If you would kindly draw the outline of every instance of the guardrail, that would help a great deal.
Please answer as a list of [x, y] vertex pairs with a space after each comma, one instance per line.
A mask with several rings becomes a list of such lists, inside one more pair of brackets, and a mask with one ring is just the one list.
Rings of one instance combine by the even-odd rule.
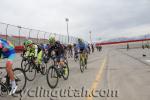
[[127, 43], [136, 42], [140, 42], [149, 41], [150, 39], [140, 39], [138, 40], [131, 40], [125, 41], [113, 42], [108, 42], [96, 43], [96, 46], [103, 45], [107, 45], [118, 44]]
[[[68, 36], [55, 33], [51, 32], [48, 32], [40, 30], [35, 29], [27, 28], [20, 26], [13, 25], [1, 22], [0, 23], [0, 37], [10, 41], [16, 46], [24, 45], [23, 44], [23, 43], [26, 39], [30, 39], [34, 42], [39, 44], [40, 43], [48, 43], [47, 39], [51, 36], [56, 36], [54, 37], [62, 43], [65, 44], [69, 43], [68, 42]], [[70, 43], [74, 43], [78, 41], [77, 40], [78, 38], [73, 36], [69, 36], [69, 39]]]

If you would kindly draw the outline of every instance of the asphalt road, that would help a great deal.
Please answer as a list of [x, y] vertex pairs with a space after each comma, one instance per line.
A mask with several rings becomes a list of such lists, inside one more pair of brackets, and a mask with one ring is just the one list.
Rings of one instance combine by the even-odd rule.
[[[71, 58], [69, 61], [70, 75], [68, 80], [66, 80], [60, 79], [57, 88], [53, 90], [49, 88], [48, 84], [47, 86], [46, 76], [41, 76], [43, 75], [38, 74], [33, 82], [28, 82], [26, 88], [26, 89], [21, 95], [17, 95], [14, 97], [10, 96], [4, 97], [0, 97], [0, 100], [55, 100], [149, 100], [150, 98], [150, 77], [149, 79], [150, 73], [150, 50], [146, 49], [132, 49], [127, 51], [126, 49], [118, 49], [114, 46], [105, 46], [101, 52], [97, 52], [97, 51], [93, 53], [89, 56], [88, 65], [88, 69], [83, 73], [80, 72], [79, 66], [78, 62], [73, 62], [75, 61]], [[14, 66], [16, 67], [20, 67], [20, 64], [21, 58], [17, 55]], [[143, 57], [142, 54], [146, 54], [148, 56]]]

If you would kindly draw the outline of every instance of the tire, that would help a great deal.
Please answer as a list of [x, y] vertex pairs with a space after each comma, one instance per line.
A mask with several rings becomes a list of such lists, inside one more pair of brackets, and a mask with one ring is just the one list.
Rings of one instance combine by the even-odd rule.
[[0, 83], [0, 97], [6, 97], [8, 95], [9, 91], [9, 89], [2, 83]]
[[76, 54], [74, 57], [74, 61], [77, 62], [78, 58], [78, 56]]
[[68, 66], [68, 61], [66, 57], [64, 61], [64, 62], [67, 63]]
[[31, 63], [29, 63], [25, 66], [28, 66], [29, 69], [28, 70], [26, 73], [26, 77], [28, 81], [33, 81], [35, 79], [36, 75], [37, 71], [36, 73], [36, 69], [35, 66]]
[[84, 63], [82, 57], [80, 60], [80, 70], [82, 74], [84, 71]]
[[87, 57], [85, 60], [85, 69], [87, 69]]
[[[57, 69], [53, 66], [51, 66], [48, 71], [47, 78], [47, 82], [50, 88], [54, 89], [54, 87], [55, 89], [58, 84], [58, 82], [59, 78]], [[52, 83], [51, 79], [54, 78], [55, 80], [53, 81], [56, 81]], [[53, 83], [54, 83], [54, 84], [53, 85]]]
[[75, 63], [77, 60], [75, 56], [74, 59]]
[[[63, 68], [64, 72], [62, 75], [64, 80], [67, 80], [69, 76], [69, 68], [67, 63], [65, 63], [65, 67]], [[65, 68], [67, 70], [67, 74], [65, 76]]]
[[29, 68], [25, 65], [29, 62], [26, 60], [22, 59], [21, 64], [21, 68], [26, 72], [27, 72]]
[[40, 67], [40, 71], [42, 75], [46, 75], [48, 73], [47, 64], [43, 62]]
[[16, 94], [20, 93], [25, 89], [27, 80], [26, 81], [26, 76], [25, 72], [21, 69], [20, 68], [16, 68], [13, 70], [16, 83], [16, 84], [18, 87], [16, 91]]

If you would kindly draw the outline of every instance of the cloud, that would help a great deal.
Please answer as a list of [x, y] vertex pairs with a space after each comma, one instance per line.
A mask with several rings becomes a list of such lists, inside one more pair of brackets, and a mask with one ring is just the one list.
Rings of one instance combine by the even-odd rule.
[[[149, 14], [150, 5], [150, 1], [148, 0], [1, 0], [0, 3], [0, 21], [3, 21], [11, 24], [20, 25], [36, 29], [43, 30], [50, 32], [53, 32], [62, 34], [66, 34], [66, 26], [65, 17], [69, 18], [69, 31], [70, 35], [82, 37], [85, 39], [89, 40], [89, 32], [91, 29], [93, 39], [96, 39], [98, 37], [110, 39], [111, 38], [125, 36], [132, 36], [144, 34], [149, 31], [148, 29], [150, 22], [150, 17], [149, 19], [150, 13]], [[143, 30], [140, 32], [138, 31]]]

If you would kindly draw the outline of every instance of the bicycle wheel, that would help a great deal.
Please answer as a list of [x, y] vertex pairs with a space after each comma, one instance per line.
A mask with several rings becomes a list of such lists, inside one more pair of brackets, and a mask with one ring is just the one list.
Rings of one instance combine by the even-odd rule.
[[74, 61], [76, 62], [77, 61], [77, 57], [75, 55], [74, 57]]
[[2, 83], [0, 83], [0, 97], [6, 97], [8, 95], [9, 91], [7, 87]]
[[66, 62], [63, 68], [63, 70], [64, 70], [62, 75], [64, 80], [67, 80], [69, 76], [69, 68], [67, 63]]
[[87, 58], [85, 58], [85, 69], [87, 69]]
[[57, 69], [53, 66], [51, 66], [48, 71], [47, 78], [47, 82], [50, 88], [54, 89], [57, 85], [58, 83], [59, 78], [58, 75]]
[[36, 69], [34, 65], [35, 64], [29, 63], [25, 66], [28, 66], [29, 69], [28, 70], [26, 73], [26, 77], [28, 81], [33, 81], [35, 79], [36, 75]]
[[25, 89], [26, 85], [26, 75], [23, 70], [19, 68], [16, 68], [13, 70], [16, 83], [16, 84], [18, 87], [16, 91], [16, 93], [20, 93]]
[[68, 59], [66, 58], [64, 58], [64, 62], [68, 64]]
[[79, 57], [77, 56], [76, 58], [76, 62], [79, 61]]
[[48, 71], [47, 66], [47, 64], [43, 62], [40, 66], [40, 71], [42, 75], [46, 75]]
[[22, 59], [21, 64], [21, 68], [26, 72], [30, 69], [28, 68], [30, 67], [26, 66], [28, 62], [27, 60]]

